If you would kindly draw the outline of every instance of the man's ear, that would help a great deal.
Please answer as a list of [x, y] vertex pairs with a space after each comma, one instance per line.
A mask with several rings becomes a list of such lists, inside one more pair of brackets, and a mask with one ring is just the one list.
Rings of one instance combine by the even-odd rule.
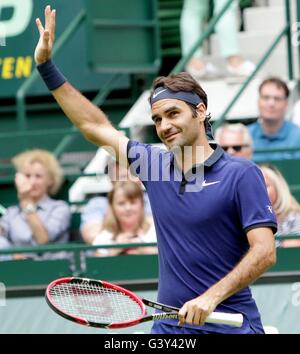
[[198, 115], [200, 119], [200, 121], [204, 121], [206, 117], [206, 108], [205, 106], [202, 102], [198, 104], [196, 108], [197, 110]]

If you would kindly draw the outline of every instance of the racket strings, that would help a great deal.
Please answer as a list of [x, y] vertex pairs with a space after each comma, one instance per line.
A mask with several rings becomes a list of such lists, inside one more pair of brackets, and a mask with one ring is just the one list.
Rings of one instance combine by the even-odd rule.
[[105, 288], [100, 285], [88, 283], [86, 284], [78, 284], [66, 283], [54, 286], [50, 291], [51, 298], [55, 306], [62, 311], [75, 317], [83, 318], [90, 322], [103, 323], [120, 322], [133, 320], [140, 317], [142, 314], [142, 310], [139, 304], [133, 299], [126, 294], [110, 288]]

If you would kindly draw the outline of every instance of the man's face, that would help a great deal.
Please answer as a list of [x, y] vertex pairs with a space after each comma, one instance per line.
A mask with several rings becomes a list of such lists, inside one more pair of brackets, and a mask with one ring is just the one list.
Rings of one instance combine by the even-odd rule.
[[234, 132], [226, 130], [224, 130], [221, 135], [220, 138], [219, 145], [229, 154], [233, 156], [241, 157], [250, 160], [252, 157], [252, 147], [244, 142], [244, 137], [242, 132]]
[[281, 121], [283, 120], [288, 107], [288, 101], [286, 97], [283, 89], [272, 83], [268, 83], [263, 86], [261, 90], [258, 102], [259, 113], [261, 118], [266, 121]]
[[198, 110], [199, 112], [197, 117], [194, 117], [190, 108], [186, 103], [180, 100], [172, 99], [163, 99], [154, 103], [152, 107], [152, 118], [155, 125], [157, 134], [161, 141], [166, 145], [168, 149], [173, 149], [177, 147], [192, 146], [198, 141], [200, 135], [201, 129], [204, 129], [204, 124], [201, 124], [200, 120], [204, 121], [205, 117], [205, 106], [200, 103]]

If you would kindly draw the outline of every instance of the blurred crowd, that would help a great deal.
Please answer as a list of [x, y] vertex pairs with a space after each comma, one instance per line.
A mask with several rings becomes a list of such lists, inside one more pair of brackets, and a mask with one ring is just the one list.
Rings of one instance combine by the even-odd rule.
[[[214, 132], [214, 142], [220, 145], [226, 153], [235, 157], [253, 160], [259, 164], [266, 183], [270, 201], [278, 221], [278, 235], [300, 235], [300, 205], [291, 192], [284, 176], [271, 162], [300, 159], [300, 126], [296, 124], [300, 119], [300, 102], [296, 104], [293, 111], [294, 123], [287, 117], [289, 105], [289, 88], [285, 81], [278, 77], [267, 77], [260, 83], [258, 95], [258, 116], [256, 121], [246, 126], [242, 123], [224, 124]], [[63, 244], [70, 241], [71, 212], [68, 202], [53, 198], [63, 183], [63, 174], [61, 166], [53, 154], [44, 150], [35, 149], [23, 152], [13, 158], [12, 162], [16, 170], [15, 183], [18, 204], [0, 210], [3, 214], [0, 220], [0, 249], [51, 244]], [[110, 157], [107, 161], [107, 172], [112, 184], [112, 190], [106, 195], [100, 195], [87, 200], [81, 214], [80, 241], [93, 245], [103, 245], [149, 243], [156, 243], [156, 235], [149, 201], [140, 181], [124, 167]], [[256, 67], [252, 62], [241, 56], [237, 38], [238, 27], [236, 14], [238, 2], [234, 1], [229, 9], [216, 26], [216, 32], [219, 38], [221, 55], [226, 59], [226, 74], [244, 78], [250, 75]], [[182, 54], [187, 56], [203, 32], [203, 26], [209, 15], [209, 1], [184, 0], [180, 23]], [[184, 69], [198, 80], [220, 77], [220, 69], [204, 59], [202, 46], [199, 46]], [[100, 248], [92, 254], [98, 256], [109, 256], [125, 254], [151, 254], [157, 252], [157, 248], [152, 246], [144, 247], [110, 248]], [[276, 244], [280, 247], [300, 247], [300, 239], [284, 239]], [[218, 13], [227, 1], [214, 0], [214, 13]], [[37, 256], [31, 254], [14, 254], [11, 259], [20, 259]]]

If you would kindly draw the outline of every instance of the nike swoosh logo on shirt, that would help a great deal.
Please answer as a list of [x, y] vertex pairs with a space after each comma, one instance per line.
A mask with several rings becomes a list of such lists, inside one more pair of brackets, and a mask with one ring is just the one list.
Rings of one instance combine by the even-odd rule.
[[206, 183], [206, 180], [204, 180], [202, 184], [203, 188], [204, 187], [212, 185], [219, 183], [220, 183], [220, 181], [210, 182]]
[[160, 91], [153, 94], [152, 97], [154, 99], [159, 95], [164, 92], [168, 90], [166, 89], [164, 89]]

